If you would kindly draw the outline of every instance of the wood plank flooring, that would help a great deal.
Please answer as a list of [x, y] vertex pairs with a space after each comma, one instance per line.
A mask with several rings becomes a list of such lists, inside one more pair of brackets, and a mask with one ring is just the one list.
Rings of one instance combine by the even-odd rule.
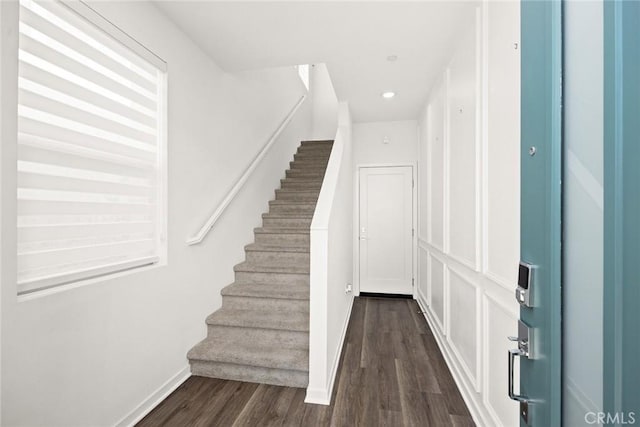
[[191, 377], [143, 419], [137, 426], [329, 426], [333, 427], [372, 426], [474, 426], [473, 422], [427, 324], [420, 313], [416, 301], [405, 299], [369, 298], [355, 298], [353, 308], [330, 406], [304, 404], [305, 390], [301, 389], [197, 377]]

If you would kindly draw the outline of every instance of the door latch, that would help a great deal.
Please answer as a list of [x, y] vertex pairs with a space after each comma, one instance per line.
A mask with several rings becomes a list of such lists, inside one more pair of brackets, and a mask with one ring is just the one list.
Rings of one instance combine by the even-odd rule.
[[520, 320], [518, 322], [518, 337], [509, 336], [508, 339], [511, 341], [517, 342], [518, 348], [508, 350], [508, 395], [510, 399], [519, 402], [520, 406], [520, 414], [526, 424], [529, 424], [529, 419], [528, 415], [529, 411], [528, 407], [530, 400], [527, 396], [519, 394], [515, 394], [514, 389], [514, 376], [515, 356], [520, 357], [531, 358], [531, 353], [530, 328]]

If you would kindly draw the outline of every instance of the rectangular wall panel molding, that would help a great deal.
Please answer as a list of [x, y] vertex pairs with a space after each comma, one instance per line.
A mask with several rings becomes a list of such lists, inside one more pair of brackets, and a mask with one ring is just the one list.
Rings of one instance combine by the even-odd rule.
[[459, 36], [459, 42], [441, 72], [441, 77], [431, 89], [421, 120], [420, 160], [422, 164], [419, 185], [427, 187], [426, 202], [420, 205], [419, 219], [425, 235], [418, 236], [420, 266], [417, 297], [425, 309], [425, 316], [436, 336], [449, 367], [478, 426], [517, 426], [518, 405], [507, 397], [506, 354], [512, 344], [506, 339], [516, 331], [519, 307], [514, 297], [519, 246], [519, 3], [484, 2]]

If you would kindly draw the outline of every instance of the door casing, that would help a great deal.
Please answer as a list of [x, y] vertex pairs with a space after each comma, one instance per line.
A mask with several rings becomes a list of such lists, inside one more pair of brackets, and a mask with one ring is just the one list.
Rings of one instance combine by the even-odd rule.
[[390, 167], [412, 167], [412, 173], [413, 184], [412, 193], [412, 226], [415, 231], [412, 240], [412, 272], [414, 280], [413, 285], [413, 299], [417, 298], [416, 288], [417, 268], [417, 207], [417, 166], [416, 162], [409, 162], [405, 163], [374, 163], [356, 164], [354, 171], [354, 195], [355, 193], [353, 210], [354, 212], [354, 235], [353, 239], [354, 251], [354, 296], [360, 296], [360, 259], [359, 236], [360, 202], [360, 169], [365, 168]]
[[640, 311], [637, 306], [640, 296], [637, 267], [640, 260], [640, 170], [638, 164], [640, 160], [640, 82], [640, 3], [633, 1], [604, 1], [604, 259], [604, 285], [603, 400], [603, 412], [618, 420], [605, 423], [611, 425], [629, 424], [631, 411], [636, 421], [640, 418], [640, 394], [637, 389], [640, 382], [640, 370], [637, 359], [640, 349], [637, 329], [640, 322]]

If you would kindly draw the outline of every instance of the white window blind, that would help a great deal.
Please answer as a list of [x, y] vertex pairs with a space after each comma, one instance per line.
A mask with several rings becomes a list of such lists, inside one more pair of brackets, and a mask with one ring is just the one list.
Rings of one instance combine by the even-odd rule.
[[18, 292], [23, 293], [158, 262], [160, 257], [164, 230], [163, 187], [164, 180], [165, 70], [161, 61], [82, 3], [39, 2], [20, 0], [19, 45], [18, 165], [18, 219]]

